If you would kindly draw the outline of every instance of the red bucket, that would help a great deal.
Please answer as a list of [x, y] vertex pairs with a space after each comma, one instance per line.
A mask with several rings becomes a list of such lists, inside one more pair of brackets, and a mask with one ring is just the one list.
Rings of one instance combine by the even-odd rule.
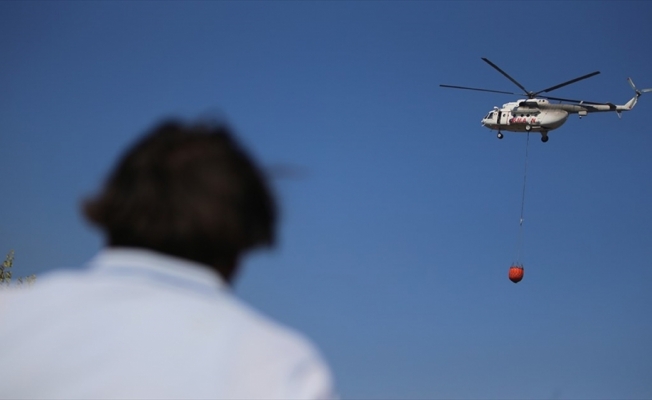
[[514, 283], [519, 283], [522, 279], [524, 274], [524, 270], [522, 266], [518, 265], [512, 265], [509, 270], [508, 276], [510, 280]]

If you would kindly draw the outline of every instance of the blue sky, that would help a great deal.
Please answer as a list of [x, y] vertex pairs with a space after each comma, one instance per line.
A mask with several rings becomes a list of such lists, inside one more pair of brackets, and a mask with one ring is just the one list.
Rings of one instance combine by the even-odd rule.
[[264, 166], [291, 165], [302, 171], [298, 178], [273, 181], [283, 214], [278, 249], [256, 253], [247, 259], [235, 291], [253, 306], [312, 337], [332, 367], [343, 398], [652, 398], [651, 258], [652, 137], [648, 120], [652, 110], [652, 96], [643, 96], [635, 109], [619, 118], [614, 114], [574, 115], [544, 143], [531, 135], [522, 258], [526, 278], [516, 286], [507, 280], [507, 271], [516, 254], [526, 136], [508, 132], [501, 141], [479, 121], [493, 107], [515, 100], [515, 96], [444, 89], [439, 83], [518, 92], [518, 88], [480, 60], [487, 57], [534, 92], [599, 69], [600, 75], [555, 91], [552, 95], [624, 104], [634, 94], [625, 79], [631, 76], [639, 88], [652, 87], [651, 2], [294, 2], [60, 2], [0, 2], [0, 164], [3, 192], [0, 202], [0, 251], [16, 250], [15, 275], [44, 274], [53, 268], [78, 267], [102, 246], [101, 236], [79, 217], [79, 201], [96, 191], [118, 155], [145, 130], [164, 117], [196, 118], [205, 115], [224, 115], [249, 150]]

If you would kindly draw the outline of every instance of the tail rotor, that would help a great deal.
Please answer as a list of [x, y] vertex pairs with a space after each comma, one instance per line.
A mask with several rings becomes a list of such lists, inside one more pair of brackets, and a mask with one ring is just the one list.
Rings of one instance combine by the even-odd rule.
[[627, 78], [628, 81], [630, 85], [635, 92], [637, 97], [640, 97], [643, 93], [652, 92], [652, 88], [642, 89], [637, 89], [631, 78]]
[[642, 89], [638, 89], [633, 82], [631, 78], [627, 78], [628, 82], [632, 88], [635, 92], [635, 96], [631, 99], [623, 106], [625, 111], [626, 110], [630, 110], [634, 108], [634, 107], [637, 103], [639, 97], [644, 93], [651, 92], [652, 88]]

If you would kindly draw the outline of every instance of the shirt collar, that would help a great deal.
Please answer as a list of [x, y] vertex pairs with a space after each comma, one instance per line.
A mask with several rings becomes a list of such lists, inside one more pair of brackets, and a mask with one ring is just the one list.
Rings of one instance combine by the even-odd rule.
[[154, 277], [160, 277], [167, 281], [174, 281], [188, 285], [195, 286], [200, 285], [204, 287], [208, 286], [215, 290], [228, 290], [228, 285], [220, 275], [212, 270], [210, 266], [188, 260], [141, 248], [114, 247], [102, 249], [88, 264], [92, 271], [110, 273], [121, 273], [136, 274], [140, 273]]

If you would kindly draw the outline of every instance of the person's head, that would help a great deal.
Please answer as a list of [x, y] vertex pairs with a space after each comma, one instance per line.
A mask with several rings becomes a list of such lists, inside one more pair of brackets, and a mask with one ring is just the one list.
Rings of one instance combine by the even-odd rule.
[[246, 251], [262, 245], [272, 245], [275, 239], [276, 211], [274, 200], [262, 172], [238, 144], [226, 126], [203, 123], [185, 124], [178, 121], [167, 121], [157, 126], [126, 152], [109, 177], [100, 194], [84, 203], [83, 211], [87, 219], [104, 231], [108, 246], [143, 248], [210, 265], [228, 281], [232, 279], [240, 258]]

